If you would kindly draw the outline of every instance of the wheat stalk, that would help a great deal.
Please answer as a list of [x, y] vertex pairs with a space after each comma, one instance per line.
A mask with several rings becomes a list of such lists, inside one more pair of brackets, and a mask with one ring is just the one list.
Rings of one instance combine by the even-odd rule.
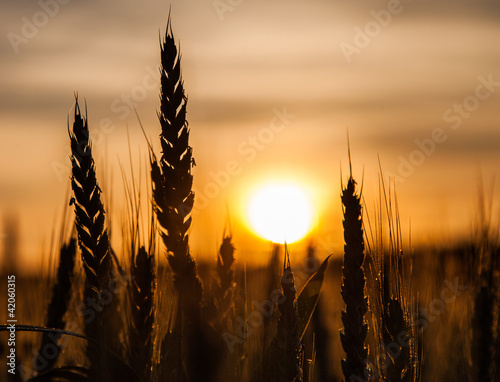
[[387, 350], [385, 360], [386, 367], [385, 374], [389, 382], [412, 381], [411, 367], [410, 365], [411, 359], [410, 346], [401, 346], [400, 342], [409, 340], [410, 332], [402, 305], [398, 298], [391, 297], [386, 304], [382, 317], [383, 326], [382, 327], [382, 335], [383, 343]]
[[153, 196], [156, 215], [161, 228], [161, 236], [167, 250], [168, 261], [174, 273], [174, 285], [180, 296], [181, 308], [187, 303], [199, 304], [202, 293], [201, 284], [197, 276], [195, 263], [190, 254], [188, 242], [188, 232], [191, 222], [191, 212], [194, 200], [194, 194], [191, 189], [193, 178], [191, 173], [192, 161], [192, 150], [188, 143], [189, 139], [189, 131], [186, 119], [186, 109], [187, 99], [184, 93], [183, 83], [180, 70], [180, 55], [177, 51], [173, 36], [169, 17], [166, 34], [161, 49], [161, 106], [158, 115], [161, 126], [160, 140], [162, 149], [162, 154], [159, 164], [153, 154], [151, 164], [152, 168], [151, 175], [153, 186]]
[[496, 361], [500, 358], [500, 349], [499, 345], [500, 329], [498, 325], [498, 320], [500, 301], [500, 275], [498, 243], [498, 238], [492, 231], [492, 222], [493, 198], [485, 192], [483, 181], [479, 178], [478, 185], [478, 214], [474, 229], [475, 242], [474, 249], [474, 259], [475, 281], [472, 306], [473, 310], [471, 319], [472, 333], [471, 357], [475, 371], [476, 381], [498, 381], [499, 365]]
[[161, 348], [170, 350], [163, 352], [161, 363], [168, 363], [168, 367], [163, 365], [160, 370], [168, 370], [168, 378], [172, 380], [210, 381], [215, 380], [221, 356], [214, 348], [221, 345], [222, 340], [213, 336], [212, 329], [207, 326], [201, 317], [202, 286], [197, 274], [195, 262], [190, 253], [188, 231], [191, 224], [191, 213], [194, 201], [194, 194], [192, 190], [193, 177], [191, 171], [194, 161], [189, 143], [189, 131], [186, 115], [187, 98], [185, 95], [180, 66], [180, 54], [176, 48], [169, 16], [166, 32], [161, 48], [161, 103], [158, 115], [161, 127], [160, 139], [162, 154], [159, 162], [151, 151], [151, 176], [153, 187], [154, 208], [160, 228], [161, 237], [166, 248], [168, 261], [173, 273], [173, 283], [177, 295], [176, 314], [172, 331], [165, 337]]
[[411, 270], [407, 270], [403, 261], [403, 252], [398, 245], [396, 253], [389, 253], [390, 259], [388, 266], [382, 260], [383, 268], [380, 275], [382, 285], [379, 290], [381, 296], [382, 308], [380, 320], [381, 339], [385, 354], [385, 362], [383, 372], [388, 382], [415, 382], [420, 379], [421, 349], [421, 336], [418, 332], [416, 325], [416, 311], [415, 300], [411, 294], [412, 290], [410, 282]]
[[302, 372], [302, 346], [300, 341], [299, 328], [299, 318], [296, 301], [295, 279], [290, 264], [290, 256], [287, 247], [285, 243], [285, 252], [283, 268], [283, 274], [281, 280], [281, 287], [280, 296], [278, 300], [278, 309], [280, 313], [278, 324], [277, 332], [271, 344], [271, 348], [265, 371], [265, 377], [272, 381], [301, 382], [303, 377]]
[[[59, 252], [59, 263], [55, 283], [52, 290], [52, 295], [47, 310], [46, 323], [46, 327], [50, 328], [61, 329], [65, 329], [65, 323], [64, 316], [67, 310], [71, 296], [72, 288], [72, 277], [76, 254], [76, 238], [72, 238], [67, 242], [62, 245]], [[46, 360], [46, 364], [44, 365], [44, 369], [52, 369], [57, 361], [59, 353], [61, 349], [57, 342], [61, 334], [55, 334], [44, 332], [42, 336], [42, 342], [38, 353], [41, 358]], [[49, 348], [55, 346], [60, 350], [52, 357], [48, 357], [44, 356]]]
[[[422, 357], [421, 336], [416, 326], [417, 308], [412, 285], [413, 257], [404, 254], [400, 220], [396, 192], [391, 195], [391, 183], [387, 193], [381, 169], [380, 170], [379, 193], [380, 199], [378, 209], [375, 213], [376, 234], [374, 236], [368, 214], [366, 214], [368, 225], [367, 241], [369, 249], [369, 254], [366, 261], [370, 269], [368, 283], [370, 294], [370, 307], [372, 319], [374, 337], [380, 350], [376, 357], [381, 378], [385, 381], [392, 382], [397, 382], [401, 381], [414, 382], [419, 380]], [[385, 248], [384, 239], [384, 205], [388, 228], [389, 249]]]
[[187, 299], [185, 295], [190, 296], [199, 303], [201, 299], [201, 285], [197, 277], [195, 263], [190, 254], [188, 242], [188, 232], [191, 222], [191, 212], [194, 201], [194, 194], [191, 189], [193, 180], [191, 169], [193, 161], [191, 148], [189, 144], [189, 130], [186, 118], [186, 111], [187, 99], [184, 93], [183, 82], [180, 69], [180, 55], [177, 50], [173, 36], [170, 19], [169, 19], [161, 50], [161, 106], [158, 115], [161, 126], [160, 140], [162, 149], [162, 154], [159, 164], [153, 156], [151, 174], [153, 186], [153, 195], [158, 222], [162, 228], [161, 236], [167, 250], [169, 263], [174, 273], [174, 285], [184, 303]]
[[129, 150], [130, 172], [130, 182], [121, 167], [123, 184], [127, 205], [127, 213], [125, 223], [122, 228], [125, 246], [124, 251], [128, 253], [128, 264], [130, 268], [130, 280], [127, 284], [127, 294], [128, 310], [126, 316], [128, 320], [127, 329], [127, 347], [126, 358], [133, 369], [145, 380], [150, 380], [153, 376], [153, 351], [156, 332], [154, 322], [154, 313], [156, 289], [156, 265], [155, 261], [156, 237], [155, 217], [152, 208], [148, 208], [147, 218], [149, 222], [147, 229], [148, 235], [148, 249], [144, 244], [143, 216], [141, 208], [142, 196], [141, 192], [142, 186], [141, 175], [142, 171], [140, 169], [138, 178], [134, 175], [133, 162], [130, 147], [130, 140], [127, 133]]
[[235, 249], [232, 243], [232, 235], [223, 236], [223, 240], [219, 250], [216, 269], [218, 276], [219, 282], [216, 286], [216, 298], [218, 302], [218, 327], [221, 328], [224, 326], [224, 322], [228, 319], [228, 315], [232, 306], [234, 310], [234, 287], [233, 289], [234, 281], [234, 271], [232, 267], [235, 261], [234, 254]]
[[493, 271], [483, 271], [479, 275], [479, 280], [476, 293], [473, 302], [474, 309], [471, 322], [473, 339], [472, 344], [472, 357], [476, 372], [476, 377], [478, 381], [493, 381], [495, 370], [495, 357], [500, 350], [495, 348], [495, 333], [498, 329], [495, 328], [494, 313], [493, 309], [498, 298], [498, 292], [494, 286]]
[[74, 195], [73, 203], [75, 207], [76, 219], [75, 223], [78, 235], [78, 241], [82, 254], [82, 258], [90, 296], [99, 301], [101, 297], [101, 292], [110, 280], [111, 261], [109, 251], [109, 242], [107, 232], [104, 227], [105, 221], [105, 213], [100, 197], [101, 191], [97, 183], [94, 161], [92, 157], [91, 146], [89, 140], [89, 132], [86, 118], [82, 117], [77, 98], [75, 108], [73, 130], [70, 134], [72, 154], [72, 175], [71, 182]]
[[222, 297], [232, 286], [233, 282], [234, 272], [232, 266], [235, 260], [234, 255], [235, 248], [232, 243], [232, 235], [222, 237], [224, 238], [220, 247], [217, 262], [217, 272], [219, 277], [220, 285], [220, 293]]
[[98, 340], [101, 345], [97, 346], [90, 342], [87, 347], [87, 356], [91, 365], [90, 373], [95, 380], [103, 381], [106, 377], [104, 370], [106, 363], [105, 349], [106, 343], [105, 320], [102, 293], [108, 286], [111, 279], [111, 260], [108, 235], [105, 226], [105, 213], [101, 198], [101, 190], [98, 186], [89, 135], [87, 119], [81, 115], [77, 97], [76, 99], [73, 128], [70, 133], [71, 149], [72, 174], [71, 183], [74, 194], [73, 202], [76, 216], [75, 223], [78, 235], [78, 241], [82, 256], [82, 262], [86, 277], [84, 297], [85, 310], [96, 314], [86, 321], [85, 328], [86, 336], [92, 339]]
[[129, 327], [129, 364], [146, 380], [151, 372], [151, 363], [153, 347], [153, 331], [154, 317], [153, 313], [154, 269], [154, 258], [152, 254], [148, 253], [145, 247], [141, 246], [133, 258], [131, 266], [131, 273], [132, 279], [129, 285], [130, 291], [129, 295], [131, 312], [131, 321]]
[[[323, 382], [328, 381], [328, 372], [329, 368], [328, 351], [329, 335], [328, 330], [323, 321], [323, 305], [320, 297], [311, 319], [311, 328], [307, 330], [313, 333], [312, 357], [314, 361], [314, 370], [318, 377], [319, 382]], [[310, 244], [307, 251], [307, 256], [312, 262], [317, 263], [316, 254], [316, 248]], [[310, 380], [313, 381], [312, 377]]]
[[343, 190], [341, 198], [344, 208], [344, 261], [342, 269], [343, 274], [342, 281], [341, 293], [346, 306], [342, 313], [343, 328], [341, 332], [341, 340], [346, 356], [341, 363], [343, 373], [346, 381], [356, 378], [364, 381], [370, 373], [367, 367], [368, 348], [365, 343], [368, 327], [364, 317], [368, 309], [368, 300], [365, 294], [365, 278], [363, 264], [365, 259], [361, 209], [360, 198], [356, 191], [356, 183], [352, 177], [352, 170], [347, 185]]

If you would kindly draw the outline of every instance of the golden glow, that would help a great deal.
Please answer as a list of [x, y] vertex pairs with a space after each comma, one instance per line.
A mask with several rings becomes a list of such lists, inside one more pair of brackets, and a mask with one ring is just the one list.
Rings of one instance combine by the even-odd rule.
[[310, 231], [312, 224], [313, 209], [306, 193], [300, 186], [290, 183], [278, 183], [265, 185], [257, 191], [252, 197], [248, 207], [248, 217], [251, 227], [258, 235], [276, 243], [291, 243], [300, 240]]

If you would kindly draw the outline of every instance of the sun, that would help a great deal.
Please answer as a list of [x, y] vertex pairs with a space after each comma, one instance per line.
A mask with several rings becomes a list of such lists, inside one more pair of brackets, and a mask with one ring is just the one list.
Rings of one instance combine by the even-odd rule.
[[248, 206], [248, 219], [252, 228], [258, 235], [275, 243], [291, 243], [302, 239], [310, 230], [312, 226], [313, 210], [307, 194], [299, 185], [291, 183], [272, 183], [264, 186], [256, 191], [252, 197]]

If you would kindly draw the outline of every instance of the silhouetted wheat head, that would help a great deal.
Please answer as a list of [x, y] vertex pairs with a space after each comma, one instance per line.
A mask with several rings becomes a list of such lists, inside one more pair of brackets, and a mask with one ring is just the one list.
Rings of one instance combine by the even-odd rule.
[[78, 235], [78, 241], [82, 254], [83, 264], [90, 296], [99, 303], [102, 290], [110, 280], [111, 258], [110, 259], [108, 234], [104, 226], [105, 222], [105, 214], [100, 195], [101, 191], [97, 183], [95, 168], [89, 137], [89, 132], [86, 118], [82, 117], [79, 105], [76, 99], [73, 129], [70, 134], [72, 155], [72, 175], [71, 182], [74, 195], [74, 202], [76, 218], [75, 222]]
[[295, 281], [294, 275], [291, 269], [290, 258], [287, 248], [285, 244], [285, 254], [283, 268], [283, 274], [281, 280], [281, 292], [278, 301], [278, 308], [280, 315], [278, 322], [277, 332], [271, 344], [270, 358], [267, 360], [268, 366], [266, 367], [265, 376], [269, 381], [277, 381], [298, 382], [302, 381], [302, 348], [299, 331], [300, 320], [297, 308]]
[[[366, 261], [369, 272], [368, 288], [370, 292], [370, 307], [372, 323], [372, 331], [375, 342], [375, 355], [380, 379], [389, 382], [409, 382], [419, 381], [422, 356], [421, 334], [416, 325], [417, 317], [417, 303], [413, 288], [413, 254], [408, 255], [403, 252], [403, 243], [398, 204], [394, 184], [387, 189], [380, 169], [379, 189], [380, 203], [375, 212], [375, 230], [371, 227], [370, 220], [367, 213], [367, 233], [368, 253]], [[386, 223], [388, 227], [387, 233], [389, 238], [385, 238]], [[385, 242], [389, 240], [387, 249]]]
[[232, 243], [232, 235], [224, 236], [217, 255], [216, 272], [216, 276], [211, 281], [211, 287], [209, 291], [206, 287], [202, 312], [205, 320], [213, 325], [216, 330], [220, 332], [221, 336], [228, 330], [228, 324], [230, 328], [234, 320], [235, 306], [235, 291], [234, 272], [233, 265], [235, 260], [234, 255], [235, 249]]
[[403, 251], [398, 246], [395, 253], [390, 253], [390, 260], [388, 266], [384, 266], [380, 276], [382, 280], [382, 286], [380, 290], [382, 304], [380, 320], [380, 339], [385, 353], [384, 364], [382, 370], [388, 382], [415, 382], [420, 380], [420, 367], [422, 355], [421, 342], [421, 336], [416, 326], [416, 313], [417, 309], [411, 285], [411, 266], [408, 270], [404, 263]]
[[154, 266], [154, 256], [148, 252], [144, 246], [141, 246], [133, 258], [131, 269], [130, 295], [129, 293], [131, 315], [128, 333], [129, 337], [129, 363], [138, 373], [146, 379], [150, 376], [152, 363], [153, 351], [154, 332], [153, 328], [154, 322], [153, 301], [155, 269]]
[[233, 299], [234, 271], [232, 267], [235, 261], [234, 254], [235, 249], [232, 243], [232, 238], [230, 234], [229, 236], [223, 236], [223, 241], [220, 247], [217, 262], [217, 271], [219, 282], [217, 286], [216, 296], [218, 300], [219, 310], [219, 315], [221, 319], [227, 316], [228, 310], [234, 304]]
[[385, 372], [388, 381], [393, 382], [404, 381], [413, 382], [411, 370], [409, 366], [411, 361], [410, 346], [401, 346], [398, 342], [409, 342], [409, 338], [411, 331], [405, 319], [405, 313], [398, 298], [393, 297], [387, 302], [383, 315], [382, 339], [386, 350], [386, 368]]
[[180, 66], [180, 55], [176, 47], [169, 18], [165, 36], [161, 49], [161, 105], [158, 115], [161, 126], [160, 138], [162, 153], [159, 164], [153, 154], [151, 162], [151, 175], [153, 186], [153, 196], [158, 222], [162, 228], [161, 235], [167, 250], [169, 263], [174, 273], [174, 284], [177, 291], [184, 295], [188, 295], [198, 303], [201, 298], [201, 285], [196, 274], [196, 265], [190, 254], [188, 242], [188, 232], [191, 222], [191, 213], [194, 201], [194, 195], [192, 188], [193, 177], [191, 171], [193, 163], [192, 150], [189, 144], [189, 131], [186, 115], [187, 98], [185, 96]]
[[191, 213], [194, 201], [194, 194], [192, 190], [193, 177], [191, 171], [194, 161], [189, 143], [189, 131], [186, 115], [187, 99], [185, 95], [180, 66], [180, 54], [176, 47], [169, 18], [165, 35], [161, 48], [161, 105], [158, 114], [161, 127], [160, 140], [162, 151], [161, 159], [157, 161], [155, 155], [151, 152], [151, 172], [154, 206], [169, 264], [173, 272], [174, 286], [177, 296], [176, 313], [173, 327], [165, 337], [161, 346], [163, 364], [168, 364], [168, 368], [161, 365], [165, 378], [172, 380], [208, 381], [215, 380], [222, 351], [214, 349], [220, 347], [221, 339], [213, 335], [213, 329], [203, 321], [201, 312], [202, 300], [202, 286], [197, 274], [195, 262], [190, 253], [188, 232], [191, 224]]
[[86, 277], [84, 294], [85, 312], [92, 312], [91, 318], [86, 320], [85, 329], [86, 336], [99, 342], [101, 346], [96, 346], [94, 342], [89, 342], [87, 349], [87, 356], [91, 364], [90, 375], [97, 380], [102, 381], [106, 378], [105, 367], [107, 365], [106, 354], [105, 306], [103, 302], [103, 291], [109, 292], [108, 288], [111, 277], [111, 259], [108, 235], [105, 226], [105, 213], [101, 198], [101, 191], [97, 183], [94, 161], [92, 155], [87, 119], [81, 115], [78, 99], [76, 99], [73, 128], [70, 134], [72, 157], [72, 175], [71, 182], [74, 195], [73, 201], [76, 216], [75, 223], [78, 235], [78, 241], [82, 256], [82, 262]]
[[365, 278], [363, 266], [365, 257], [360, 198], [356, 191], [354, 179], [350, 176], [347, 185], [343, 190], [341, 198], [344, 209], [344, 260], [341, 293], [346, 306], [342, 313], [343, 330], [341, 332], [341, 338], [342, 346], [346, 354], [346, 358], [342, 360], [342, 370], [346, 381], [350, 381], [352, 376], [365, 380], [369, 372], [367, 365], [368, 349], [365, 343], [368, 327], [364, 317], [368, 309], [368, 300], [365, 294]]
[[[125, 222], [122, 227], [124, 246], [124, 251], [128, 257], [125, 263], [129, 269], [130, 280], [127, 284], [127, 294], [125, 303], [127, 303], [126, 318], [127, 337], [126, 356], [129, 365], [146, 381], [153, 379], [153, 364], [156, 364], [157, 358], [153, 350], [157, 331], [154, 323], [155, 319], [154, 311], [157, 307], [156, 278], [156, 264], [155, 260], [156, 246], [156, 221], [149, 193], [148, 197], [147, 215], [143, 214], [141, 207], [143, 199], [142, 191], [141, 170], [139, 170], [139, 178], [134, 175], [132, 155], [129, 150], [129, 156], [131, 167], [129, 180], [122, 169], [123, 184], [128, 207]], [[144, 222], [145, 218], [149, 221], [146, 228]]]
[[235, 260], [234, 255], [234, 251], [235, 249], [232, 243], [232, 238], [230, 235], [224, 237], [219, 252], [217, 262], [217, 270], [219, 277], [221, 291], [224, 292], [228, 290], [233, 284], [233, 280], [234, 272], [232, 266]]

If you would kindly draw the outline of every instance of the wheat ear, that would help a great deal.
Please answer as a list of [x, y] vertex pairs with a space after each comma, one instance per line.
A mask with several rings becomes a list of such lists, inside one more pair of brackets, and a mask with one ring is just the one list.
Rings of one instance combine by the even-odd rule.
[[234, 254], [235, 249], [232, 243], [232, 235], [223, 236], [223, 240], [219, 250], [217, 261], [217, 271], [219, 282], [216, 288], [219, 310], [219, 317], [222, 322], [227, 315], [231, 306], [234, 306], [233, 297], [234, 271], [232, 267], [235, 261]]
[[223, 295], [226, 291], [230, 289], [233, 284], [234, 272], [232, 266], [235, 260], [234, 255], [235, 248], [232, 243], [232, 235], [223, 236], [223, 240], [219, 250], [219, 253], [217, 261], [217, 272], [219, 277], [221, 293]]
[[[169, 17], [165, 36], [161, 45], [161, 105], [158, 114], [161, 127], [160, 139], [162, 155], [159, 161], [151, 154], [151, 172], [154, 206], [169, 264], [173, 272], [174, 286], [177, 296], [177, 310], [172, 331], [165, 337], [162, 349], [171, 348], [165, 354], [166, 360], [171, 366], [168, 379], [181, 380], [187, 373], [187, 379], [193, 381], [215, 381], [220, 355], [213, 347], [220, 339], [213, 336], [201, 316], [202, 286], [197, 274], [195, 262], [190, 253], [188, 231], [192, 221], [191, 213], [194, 201], [194, 194], [192, 190], [193, 177], [191, 171], [194, 161], [189, 143], [189, 131], [186, 115], [187, 98], [185, 95], [180, 66], [180, 55], [175, 44]], [[173, 363], [172, 353], [176, 359]], [[170, 345], [165, 341], [172, 341]]]
[[356, 191], [356, 184], [351, 174], [346, 187], [342, 192], [342, 201], [344, 213], [344, 260], [342, 270], [343, 274], [342, 281], [341, 293], [346, 306], [342, 313], [343, 328], [341, 332], [341, 340], [346, 356], [341, 363], [343, 373], [346, 381], [351, 381], [351, 377], [357, 380], [365, 380], [369, 372], [367, 365], [368, 349], [365, 343], [368, 327], [364, 317], [368, 309], [368, 299], [365, 295], [365, 276], [363, 266], [365, 258], [360, 197]]
[[272, 381], [301, 382], [303, 377], [302, 372], [302, 347], [299, 334], [299, 318], [296, 301], [296, 292], [294, 275], [291, 269], [289, 252], [285, 243], [285, 252], [280, 296], [278, 300], [278, 309], [280, 313], [278, 324], [277, 332], [271, 344], [270, 358], [267, 361], [266, 372]]
[[107, 232], [104, 227], [105, 221], [105, 214], [100, 195], [101, 191], [97, 183], [96, 172], [89, 139], [89, 132], [86, 118], [82, 117], [79, 106], [76, 100], [73, 130], [70, 134], [72, 154], [72, 175], [71, 182], [74, 195], [73, 203], [75, 207], [76, 221], [76, 227], [78, 235], [78, 242], [82, 253], [82, 257], [89, 293], [95, 300], [100, 300], [100, 294], [109, 281], [110, 277], [111, 261], [109, 251], [109, 242]]
[[131, 270], [130, 295], [131, 322], [129, 328], [130, 364], [146, 381], [150, 375], [153, 346], [153, 331], [154, 317], [153, 306], [154, 276], [155, 272], [154, 267], [154, 258], [153, 254], [149, 253], [144, 246], [141, 246], [133, 258], [131, 266]]
[[75, 223], [78, 235], [78, 241], [82, 256], [82, 262], [86, 277], [84, 295], [85, 311], [94, 313], [86, 320], [85, 329], [86, 336], [99, 342], [100, 347], [91, 342], [87, 346], [87, 356], [91, 364], [90, 373], [95, 380], [102, 381], [106, 378], [104, 370], [107, 363], [105, 347], [106, 341], [106, 334], [104, 328], [105, 320], [102, 293], [109, 286], [111, 269], [111, 261], [108, 235], [105, 226], [105, 213], [101, 198], [101, 191], [98, 185], [90, 141], [87, 119], [81, 115], [78, 99], [76, 99], [73, 128], [70, 133], [71, 147], [72, 176], [71, 182], [74, 195], [73, 201], [76, 216]]
[[186, 115], [187, 96], [185, 96], [180, 67], [180, 55], [177, 50], [172, 32], [171, 23], [169, 18], [166, 34], [161, 47], [161, 105], [158, 115], [161, 126], [160, 138], [162, 153], [159, 165], [153, 157], [151, 174], [153, 185], [153, 195], [158, 222], [162, 228], [161, 236], [167, 250], [168, 261], [174, 273], [174, 285], [183, 302], [187, 301], [185, 294], [190, 296], [199, 302], [201, 298], [201, 285], [196, 273], [196, 265], [190, 254], [188, 242], [188, 232], [191, 222], [191, 213], [194, 201], [194, 194], [192, 188], [193, 177], [191, 171], [193, 163], [192, 150], [189, 144], [189, 131]]

